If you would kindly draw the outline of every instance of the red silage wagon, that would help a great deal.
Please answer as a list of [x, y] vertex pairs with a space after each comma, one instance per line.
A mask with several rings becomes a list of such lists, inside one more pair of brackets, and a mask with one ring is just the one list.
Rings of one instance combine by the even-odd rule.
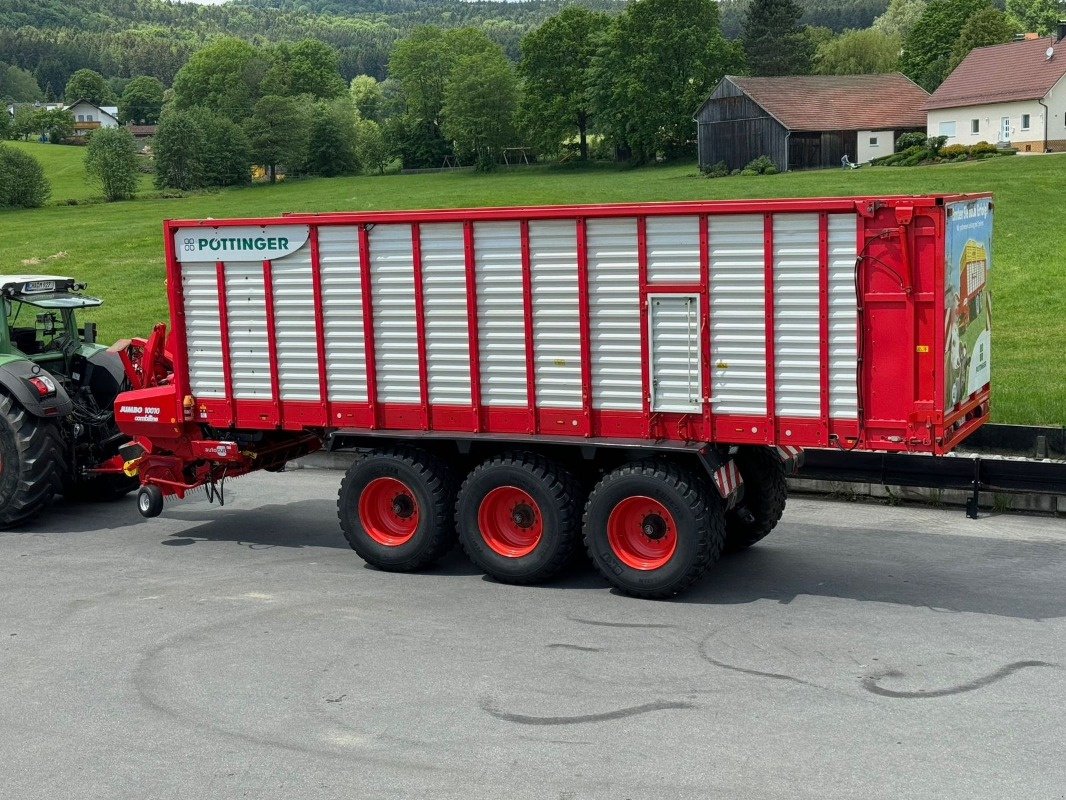
[[785, 477], [807, 446], [945, 454], [986, 419], [988, 412], [988, 317], [956, 314], [961, 295], [977, 309], [962, 272], [980, 249], [990, 270], [992, 199], [983, 195], [709, 202], [303, 215], [266, 219], [168, 221], [164, 229], [171, 325], [136, 343], [126, 358], [135, 388], [116, 402], [117, 423], [141, 444], [127, 466], [141, 476], [141, 513], [158, 515], [164, 497], [259, 469], [273, 470], [317, 448], [360, 450], [342, 483], [339, 506], [344, 534], [361, 557], [385, 569], [416, 570], [441, 555], [458, 535], [475, 563], [499, 580], [540, 581], [560, 567], [583, 536], [592, 560], [609, 581], [633, 595], [666, 596], [686, 588], [722, 551], [749, 546], [773, 529], [785, 506]]

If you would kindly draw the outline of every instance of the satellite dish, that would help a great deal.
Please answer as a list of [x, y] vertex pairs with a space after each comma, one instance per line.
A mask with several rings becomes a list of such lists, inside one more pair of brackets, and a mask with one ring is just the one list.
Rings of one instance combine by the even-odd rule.
[[1049, 46], [1046, 51], [1045, 55], [1047, 61], [1051, 61], [1053, 57], [1054, 53], [1054, 48]]

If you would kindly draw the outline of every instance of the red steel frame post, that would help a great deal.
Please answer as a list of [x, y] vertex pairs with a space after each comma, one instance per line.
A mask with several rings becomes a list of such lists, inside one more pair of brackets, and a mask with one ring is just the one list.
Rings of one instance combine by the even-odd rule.
[[274, 413], [274, 424], [283, 427], [279, 371], [280, 367], [278, 356], [274, 297], [272, 273], [272, 262], [265, 259], [262, 263], [263, 269], [264, 295], [270, 376], [272, 402]]
[[829, 296], [829, 253], [828, 214], [822, 211], [819, 215], [819, 257], [818, 264], [819, 286], [819, 367], [821, 434], [825, 444], [829, 445], [830, 415], [830, 342], [829, 315], [830, 311]]
[[164, 248], [167, 279], [166, 283], [170, 313], [170, 334], [173, 338], [175, 345], [171, 354], [176, 393], [180, 399], [191, 394], [190, 383], [186, 354], [187, 344], [182, 273], [174, 247], [174, 234], [177, 227], [168, 219], [164, 224]]
[[227, 298], [225, 282], [225, 271], [224, 262], [216, 261], [216, 281], [218, 297], [220, 330], [220, 345], [222, 352], [222, 366], [225, 392], [228, 402], [230, 417], [228, 424], [236, 424], [236, 399], [233, 391], [229, 331]]
[[371, 429], [377, 429], [380, 423], [378, 412], [376, 373], [376, 359], [373, 312], [369, 233], [368, 224], [359, 225], [358, 235], [359, 247], [364, 334], [367, 390], [367, 395], [371, 418]]
[[521, 238], [522, 286], [525, 330], [525, 349], [527, 392], [527, 404], [529, 415], [529, 433], [536, 433], [538, 428], [536, 406], [536, 379], [534, 339], [532, 273], [528, 220], [522, 220], [520, 224]]
[[642, 432], [645, 437], [651, 437], [651, 393], [649, 325], [648, 290], [647, 218], [641, 215], [637, 220], [637, 245], [638, 267], [641, 366]]
[[470, 373], [471, 402], [473, 417], [473, 432], [480, 432], [482, 427], [481, 406], [481, 382], [478, 335], [478, 317], [476, 283], [476, 259], [473, 223], [468, 220], [463, 222], [464, 246], [467, 298], [468, 337]]
[[711, 344], [711, 320], [709, 215], [699, 215], [699, 264], [700, 272], [701, 326], [699, 359], [703, 400], [703, 417], [704, 439], [708, 441], [713, 440], [713, 412], [711, 402], [711, 376], [712, 366], [710, 362]]
[[421, 416], [420, 422], [422, 430], [428, 430], [430, 426], [429, 391], [427, 352], [427, 334], [425, 316], [423, 271], [421, 247], [421, 226], [417, 222], [411, 224], [413, 275], [415, 308], [416, 317], [417, 347]]
[[766, 416], [767, 428], [765, 435], [767, 443], [776, 440], [776, 387], [775, 330], [774, 311], [775, 303], [774, 280], [774, 214], [767, 211], [764, 215], [764, 290], [765, 312], [765, 352], [766, 374]]
[[582, 407], [584, 422], [584, 436], [592, 436], [592, 384], [591, 361], [591, 333], [587, 241], [587, 219], [583, 217], [577, 220], [577, 267], [581, 362]]
[[320, 400], [323, 416], [328, 425], [331, 421], [328, 386], [328, 377], [325, 344], [324, 312], [320, 249], [317, 225], [312, 225], [309, 232], [311, 251], [311, 261], [312, 283], [315, 313], [317, 361], [318, 367]]

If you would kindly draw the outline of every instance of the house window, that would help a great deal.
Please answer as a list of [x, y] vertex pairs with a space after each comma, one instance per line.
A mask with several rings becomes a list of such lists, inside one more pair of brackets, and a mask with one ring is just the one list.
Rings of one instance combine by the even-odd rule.
[[872, 147], [877, 147], [879, 146], [878, 141], [878, 137], [870, 137], [869, 140], [869, 146]]
[[980, 123], [979, 119], [971, 119], [971, 134], [979, 134], [980, 130]]
[[84, 120], [84, 115], [80, 114], [77, 117], [77, 121], [79, 122], [83, 122]]
[[953, 137], [956, 136], [956, 121], [943, 121], [939, 123], [939, 136]]
[[1021, 130], [1030, 130], [1030, 114], [1023, 114], [1021, 117]]

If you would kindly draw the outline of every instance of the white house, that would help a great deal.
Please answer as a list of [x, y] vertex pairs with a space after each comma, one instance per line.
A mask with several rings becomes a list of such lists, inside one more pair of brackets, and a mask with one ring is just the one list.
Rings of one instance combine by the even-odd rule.
[[928, 135], [947, 137], [947, 144], [971, 145], [982, 141], [1014, 147], [1022, 152], [1066, 151], [1066, 43], [1051, 36], [974, 49], [925, 103]]
[[84, 100], [79, 100], [64, 109], [74, 116], [76, 136], [84, 136], [93, 130], [100, 128], [108, 128], [119, 127], [117, 106], [98, 106]]

